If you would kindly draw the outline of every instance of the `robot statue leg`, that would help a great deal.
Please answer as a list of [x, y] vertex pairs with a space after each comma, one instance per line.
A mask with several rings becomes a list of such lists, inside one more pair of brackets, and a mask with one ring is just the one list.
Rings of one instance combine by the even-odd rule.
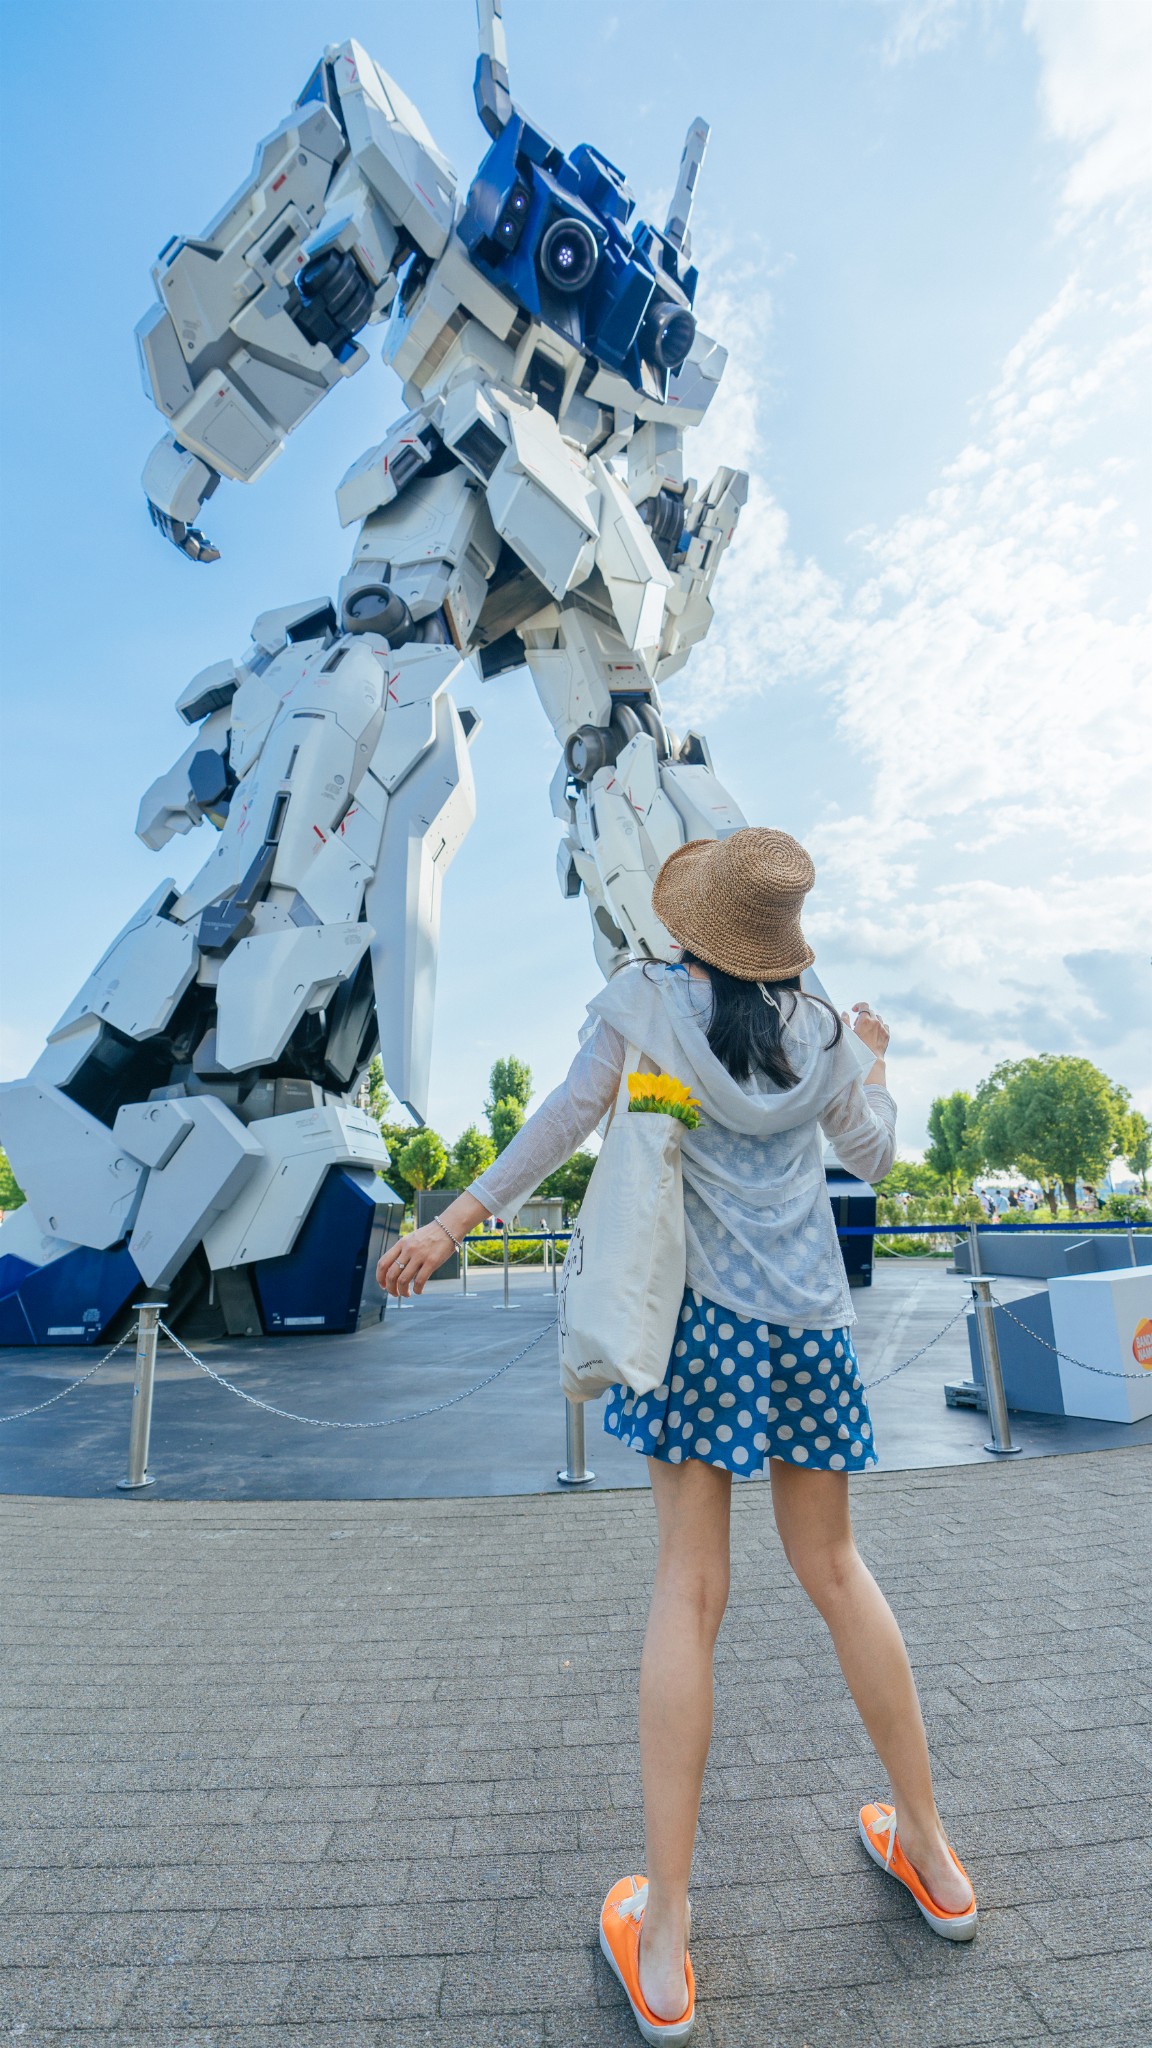
[[669, 958], [672, 940], [652, 910], [651, 885], [665, 857], [689, 838], [726, 836], [747, 822], [714, 773], [706, 741], [696, 732], [679, 739], [665, 725], [656, 688], [639, 656], [603, 617], [571, 602], [547, 608], [521, 627], [528, 667], [564, 752], [551, 784], [552, 809], [565, 830], [558, 851], [558, 878], [565, 897], [586, 894], [597, 961], [606, 977], [628, 958]]
[[355, 1092], [377, 1044], [379, 1006], [390, 1083], [418, 1102], [428, 1069], [421, 1019], [430, 997], [441, 879], [473, 813], [467, 742], [480, 721], [456, 710], [444, 687], [459, 659], [451, 649], [422, 643], [396, 650], [375, 633], [338, 634], [332, 606], [322, 602], [263, 615], [243, 664], [220, 663], [197, 679], [180, 703], [198, 738], [143, 800], [138, 831], [153, 847], [209, 818], [220, 837], [200, 872], [182, 894], [165, 881], [127, 924], [58, 1024], [31, 1075], [0, 1090], [0, 1135], [29, 1199], [0, 1232], [0, 1343], [96, 1342], [143, 1284], [200, 1313], [199, 1334], [355, 1327], [368, 1260], [385, 1222], [387, 1151], [373, 1122], [355, 1106]]

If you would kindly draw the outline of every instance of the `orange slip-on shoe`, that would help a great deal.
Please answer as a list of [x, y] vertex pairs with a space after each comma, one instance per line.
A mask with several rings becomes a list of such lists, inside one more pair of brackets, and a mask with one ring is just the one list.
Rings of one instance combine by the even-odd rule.
[[695, 2026], [695, 1983], [690, 1956], [684, 1956], [689, 2001], [683, 2015], [675, 2020], [662, 2020], [650, 2010], [641, 1992], [639, 1976], [639, 1947], [641, 1926], [648, 1890], [645, 1878], [636, 1875], [620, 1880], [607, 1895], [600, 1916], [600, 1946], [627, 1997], [642, 2038], [654, 2048], [662, 2048], [662, 2044], [687, 2044]]
[[[859, 1831], [865, 1848], [878, 1865], [906, 1886], [925, 1919], [937, 1934], [954, 1941], [971, 1941], [976, 1931], [978, 1914], [974, 1891], [971, 1905], [959, 1911], [950, 1911], [934, 1901], [898, 1842], [895, 1809], [884, 1803], [868, 1803], [860, 1810]], [[971, 1880], [949, 1844], [949, 1853], [956, 1868], [971, 1886]]]

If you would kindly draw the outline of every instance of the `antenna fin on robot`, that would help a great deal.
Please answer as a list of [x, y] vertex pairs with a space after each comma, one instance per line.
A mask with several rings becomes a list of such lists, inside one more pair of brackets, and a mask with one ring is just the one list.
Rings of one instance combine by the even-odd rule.
[[690, 254], [689, 224], [697, 179], [705, 154], [710, 134], [709, 124], [701, 117], [696, 117], [690, 125], [684, 145], [677, 181], [664, 232], [665, 237], [686, 261]]
[[477, 9], [480, 50], [474, 81], [475, 103], [482, 123], [493, 138], [498, 136], [511, 117], [512, 111], [507, 64], [507, 48], [502, 15], [502, 0], [477, 0]]

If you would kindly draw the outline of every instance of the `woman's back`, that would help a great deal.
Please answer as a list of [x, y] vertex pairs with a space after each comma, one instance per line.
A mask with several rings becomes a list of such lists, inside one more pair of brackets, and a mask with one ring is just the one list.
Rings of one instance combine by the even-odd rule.
[[652, 964], [624, 969], [589, 1006], [599, 1032], [612, 1034], [601, 1047], [619, 1073], [628, 1044], [689, 1085], [702, 1106], [700, 1126], [682, 1135], [688, 1284], [743, 1313], [772, 1321], [831, 1327], [854, 1319], [827, 1191], [821, 1131], [834, 1140], [839, 1161], [867, 1179], [884, 1174], [894, 1155], [895, 1106], [885, 1088], [864, 1089], [856, 1056], [825, 1006], [797, 992], [780, 993], [781, 1044], [797, 1080], [786, 1087], [756, 1067], [738, 1081], [719, 1060], [707, 1040], [714, 1002], [709, 978], [684, 968]]

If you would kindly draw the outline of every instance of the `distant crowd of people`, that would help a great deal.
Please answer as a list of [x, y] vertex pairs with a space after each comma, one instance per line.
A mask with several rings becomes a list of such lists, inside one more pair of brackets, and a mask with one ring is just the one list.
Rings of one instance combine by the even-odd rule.
[[[1027, 1182], [1014, 1186], [974, 1186], [972, 1190], [989, 1220], [996, 1221], [1013, 1212], [1030, 1215], [1047, 1205], [1047, 1199], [1041, 1190]], [[1087, 1213], [1099, 1210], [1103, 1204], [1094, 1184], [1077, 1182], [1077, 1198], [1080, 1209]], [[908, 1189], [895, 1193], [894, 1200], [906, 1212], [913, 1197]], [[958, 1208], [965, 1196], [958, 1192], [952, 1195], [952, 1207]]]
[[[1019, 1186], [973, 1188], [976, 1195], [989, 1219], [995, 1221], [1014, 1211], [1030, 1215], [1045, 1205], [1046, 1199], [1043, 1192], [1026, 1183]], [[1096, 1187], [1090, 1183], [1077, 1183], [1077, 1202], [1082, 1211], [1089, 1213], [1100, 1209], [1102, 1204]]]

